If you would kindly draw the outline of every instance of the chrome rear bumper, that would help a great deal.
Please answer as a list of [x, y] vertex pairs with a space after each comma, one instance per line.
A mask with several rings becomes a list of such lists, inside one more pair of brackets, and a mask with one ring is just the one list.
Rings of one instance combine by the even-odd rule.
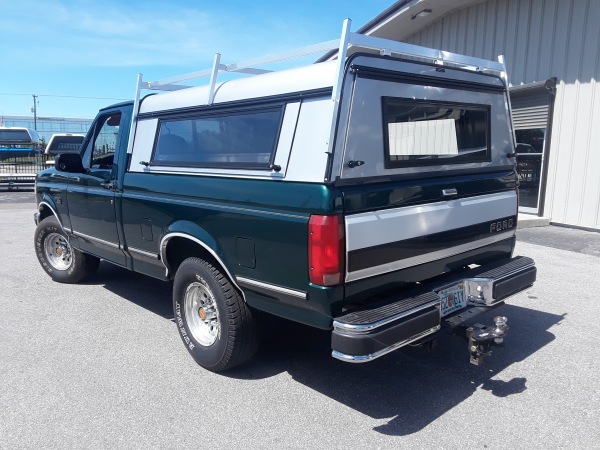
[[[443, 325], [453, 326], [452, 317], [467, 315], [471, 318], [502, 304], [503, 300], [531, 286], [536, 278], [536, 269], [533, 259], [525, 257], [517, 257], [506, 261], [498, 262], [463, 271], [458, 274], [449, 274], [432, 282], [423, 284], [416, 290], [397, 296], [393, 296], [377, 303], [355, 310], [336, 318], [333, 323], [332, 342], [332, 356], [343, 361], [358, 363], [370, 361], [404, 346], [424, 339], [440, 330]], [[460, 282], [464, 282], [468, 306], [446, 317], [441, 317], [440, 297], [436, 292]]]

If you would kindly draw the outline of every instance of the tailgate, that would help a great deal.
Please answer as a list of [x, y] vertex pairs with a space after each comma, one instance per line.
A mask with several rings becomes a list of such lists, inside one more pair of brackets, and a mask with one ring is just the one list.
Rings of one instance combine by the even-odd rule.
[[350, 215], [346, 217], [347, 272], [346, 281], [352, 281], [414, 266], [451, 256], [488, 245], [514, 235], [516, 224], [516, 191], [509, 191], [500, 193], [439, 202]]

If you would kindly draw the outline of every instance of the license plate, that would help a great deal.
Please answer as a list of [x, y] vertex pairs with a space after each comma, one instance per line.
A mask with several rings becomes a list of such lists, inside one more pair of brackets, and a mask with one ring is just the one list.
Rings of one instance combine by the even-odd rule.
[[464, 283], [458, 283], [456, 285], [437, 291], [441, 301], [441, 316], [443, 317], [467, 306], [467, 301], [464, 287]]

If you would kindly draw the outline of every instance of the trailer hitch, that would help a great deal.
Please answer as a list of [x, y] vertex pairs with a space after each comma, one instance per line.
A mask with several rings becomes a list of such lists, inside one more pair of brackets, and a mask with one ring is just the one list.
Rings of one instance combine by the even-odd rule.
[[498, 316], [493, 319], [494, 325], [488, 326], [477, 323], [465, 329], [465, 336], [468, 341], [468, 346], [470, 357], [470, 363], [477, 366], [482, 366], [484, 357], [491, 355], [491, 347], [494, 345], [500, 345], [504, 342], [504, 338], [508, 329], [507, 318], [503, 316]]

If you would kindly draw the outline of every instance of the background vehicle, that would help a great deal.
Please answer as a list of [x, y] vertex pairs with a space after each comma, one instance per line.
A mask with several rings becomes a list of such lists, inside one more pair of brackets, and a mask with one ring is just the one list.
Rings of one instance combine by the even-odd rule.
[[54, 133], [51, 137], [45, 149], [45, 154], [56, 155], [62, 153], [79, 153], [81, 150], [81, 145], [85, 137], [83, 134], [61, 133]]
[[79, 154], [81, 151], [81, 145], [86, 136], [82, 134], [60, 133], [54, 133], [51, 137], [45, 149], [44, 154], [49, 156], [45, 164], [54, 164], [54, 159], [49, 157], [65, 153], [75, 153]]

